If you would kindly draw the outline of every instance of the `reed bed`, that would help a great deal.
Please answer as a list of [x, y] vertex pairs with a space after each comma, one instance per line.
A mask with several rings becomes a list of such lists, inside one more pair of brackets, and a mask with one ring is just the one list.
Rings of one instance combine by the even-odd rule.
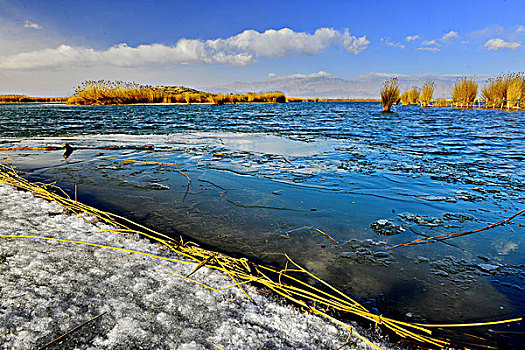
[[478, 84], [476, 83], [474, 78], [463, 77], [463, 78], [456, 80], [453, 87], [452, 95], [452, 99], [453, 103], [456, 107], [465, 108], [469, 108], [473, 107], [475, 99], [476, 99], [478, 90]]
[[438, 98], [440, 99], [436, 99], [433, 104], [434, 107], [448, 107], [450, 106], [452, 102], [451, 101], [444, 98]]
[[[326, 100], [321, 100], [318, 98], [297, 98], [287, 97], [286, 100], [286, 102], [290, 102], [294, 103], [301, 102], [311, 102], [328, 101]], [[337, 100], [332, 100], [335, 101]]]
[[220, 105], [225, 104], [246, 103], [255, 102], [278, 103], [286, 102], [286, 96], [280, 92], [251, 93], [243, 94], [214, 94], [184, 87], [170, 86], [158, 86], [152, 87], [128, 82], [101, 80], [99, 81], [85, 81], [75, 89], [74, 95], [67, 99], [67, 104], [80, 105], [115, 105], [126, 104], [183, 103], [187, 104], [198, 103], [210, 103]]
[[410, 104], [409, 91], [407, 90], [400, 94], [400, 100], [403, 106], [406, 106]]
[[387, 79], [383, 84], [381, 91], [381, 100], [383, 108], [383, 112], [391, 112], [391, 106], [398, 103], [400, 99], [400, 95], [399, 82], [397, 78], [393, 78], [391, 79]]
[[415, 105], [419, 103], [420, 95], [420, 91], [415, 86], [414, 88], [408, 91], [408, 100], [409, 104]]
[[485, 102], [485, 108], [498, 108], [502, 109], [521, 108], [525, 107], [525, 77], [520, 73], [509, 73], [489, 79], [482, 89], [482, 98]]
[[25, 95], [19, 95], [13, 94], [11, 95], [0, 95], [0, 103], [21, 103], [34, 102], [43, 103], [60, 102], [64, 102], [68, 99], [64, 97], [32, 97]]
[[[521, 318], [499, 321], [473, 324], [431, 325], [418, 324], [400, 321], [372, 313], [356, 301], [304, 269], [287, 256], [287, 263], [283, 269], [255, 264], [244, 258], [234, 258], [221, 253], [204, 249], [193, 243], [175, 239], [120, 216], [99, 210], [70, 198], [66, 193], [54, 184], [33, 183], [19, 176], [12, 165], [0, 163], [0, 182], [7, 184], [19, 189], [28, 191], [37, 197], [60, 204], [67, 211], [74, 214], [89, 214], [101, 221], [116, 228], [107, 231], [123, 234], [136, 233], [162, 244], [172, 252], [186, 259], [177, 259], [115, 247], [99, 245], [87, 242], [64, 240], [50, 237], [32, 236], [0, 235], [3, 238], [27, 238], [49, 240], [70, 244], [80, 244], [105, 249], [110, 249], [132, 253], [175, 262], [191, 264], [195, 266], [192, 272], [186, 276], [174, 275], [211, 290], [218, 290], [201, 281], [190, 278], [193, 273], [203, 266], [226, 273], [232, 280], [232, 284], [219, 289], [240, 288], [247, 298], [251, 299], [242, 286], [251, 283], [269, 290], [300, 307], [305, 311], [324, 317], [348, 330], [349, 336], [354, 335], [375, 349], [382, 349], [368, 339], [358, 333], [349, 325], [334, 316], [335, 313], [349, 315], [366, 320], [397, 335], [403, 341], [414, 342], [424, 347], [445, 348], [452, 345], [451, 340], [433, 336], [432, 328], [484, 326], [521, 320]], [[304, 281], [314, 281], [309, 283]]]
[[445, 107], [468, 108], [505, 109], [521, 109], [525, 108], [525, 75], [522, 73], [507, 73], [489, 79], [481, 89], [481, 98], [477, 99], [478, 93], [478, 85], [474, 78], [464, 77], [456, 80], [452, 89], [452, 100], [441, 98], [436, 100], [432, 100], [435, 88], [435, 83], [429, 80], [424, 84], [419, 97], [417, 88], [405, 91], [401, 94], [400, 99], [403, 105], [417, 104], [418, 97], [421, 107]]
[[431, 81], [427, 81], [423, 86], [421, 93], [420, 100], [421, 106], [424, 107], [429, 107], [432, 100], [433, 95], [435, 87], [435, 83]]

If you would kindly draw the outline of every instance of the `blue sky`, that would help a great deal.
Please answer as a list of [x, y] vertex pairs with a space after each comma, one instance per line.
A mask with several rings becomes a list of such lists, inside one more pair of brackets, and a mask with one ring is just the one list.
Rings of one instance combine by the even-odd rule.
[[373, 72], [377, 73], [415, 75], [494, 75], [511, 71], [523, 71], [525, 56], [525, 2], [511, 0], [426, 2], [420, 1], [194, 1], [49, 1], [0, 0], [0, 94], [13, 92], [46, 95], [70, 95], [73, 87], [85, 79], [117, 79], [152, 84], [184, 85], [201, 88], [238, 81], [255, 81], [295, 74], [310, 74], [323, 71], [340, 78], [350, 79]]

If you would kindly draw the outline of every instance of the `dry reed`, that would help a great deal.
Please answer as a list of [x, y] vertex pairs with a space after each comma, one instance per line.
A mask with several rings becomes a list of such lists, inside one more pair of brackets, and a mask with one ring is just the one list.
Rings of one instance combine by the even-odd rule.
[[[69, 212], [76, 214], [85, 220], [81, 213], [91, 214], [100, 221], [117, 228], [103, 231], [125, 234], [136, 233], [163, 244], [171, 251], [184, 257], [189, 260], [180, 260], [127, 249], [85, 242], [38, 236], [0, 235], [1, 238], [20, 239], [26, 238], [48, 240], [72, 244], [80, 244], [100, 248], [127, 252], [175, 262], [191, 264], [195, 266], [193, 272], [203, 266], [224, 272], [234, 281], [232, 285], [220, 288], [212, 287], [203, 282], [182, 275], [172, 274], [212, 290], [221, 290], [237, 287], [243, 291], [247, 298], [251, 299], [242, 286], [247, 283], [257, 284], [274, 292], [289, 301], [301, 306], [303, 310], [323, 317], [347, 329], [349, 333], [364, 341], [375, 349], [382, 349], [358, 333], [349, 325], [332, 316], [332, 312], [341, 312], [357, 316], [374, 323], [391, 331], [403, 339], [414, 341], [426, 347], [431, 346], [442, 348], [451, 346], [450, 339], [443, 339], [432, 336], [431, 328], [438, 327], [484, 326], [521, 320], [521, 318], [500, 321], [462, 325], [425, 325], [394, 320], [371, 312], [359, 303], [298, 265], [287, 256], [288, 261], [283, 270], [252, 263], [244, 258], [234, 258], [224, 254], [203, 249], [194, 244], [177, 240], [120, 216], [85, 205], [70, 197], [57, 186], [40, 183], [33, 183], [19, 176], [13, 166], [0, 164], [0, 182], [32, 193], [37, 197], [60, 204]], [[316, 287], [306, 281], [313, 281], [323, 287]]]
[[482, 89], [482, 98], [485, 102], [485, 106], [488, 108], [503, 108], [506, 100], [508, 82], [503, 75], [497, 76], [499, 77], [489, 79], [488, 81]]
[[407, 90], [408, 91], [404, 91], [400, 96], [400, 100], [403, 106], [406, 106], [410, 104], [409, 91]]
[[448, 100], [444, 98], [440, 98], [436, 100], [433, 106], [438, 107], [449, 107], [451, 102]]
[[68, 104], [83, 105], [110, 105], [152, 103], [183, 103], [187, 104], [198, 103], [210, 103], [219, 105], [228, 103], [259, 102], [279, 103], [286, 102], [286, 96], [280, 92], [275, 92], [239, 94], [213, 94], [188, 88], [174, 86], [170, 87], [162, 86], [151, 87], [129, 82], [101, 80], [99, 81], [86, 81], [76, 88], [73, 96], [66, 100]]
[[15, 95], [0, 95], [0, 103], [19, 103], [36, 102], [41, 103], [60, 102], [64, 102], [68, 99], [64, 97], [32, 97], [25, 95], [19, 95], [13, 94]]
[[516, 108], [525, 107], [525, 77], [520, 73], [508, 73], [488, 80], [482, 90], [482, 97], [485, 102], [485, 108], [499, 108], [501, 109], [506, 108]]
[[423, 107], [429, 107], [432, 100], [433, 94], [434, 93], [435, 83], [431, 81], [427, 81], [423, 86], [420, 99], [421, 105]]
[[506, 78], [507, 82], [507, 90], [506, 94], [507, 100], [506, 107], [510, 109], [511, 108], [518, 108], [525, 105], [525, 77], [520, 74], [510, 73], [512, 74], [507, 74]]
[[387, 79], [383, 84], [381, 91], [381, 100], [383, 108], [383, 112], [391, 112], [391, 106], [395, 104], [400, 100], [400, 96], [399, 83], [397, 78], [393, 78], [391, 79]]
[[474, 102], [477, 96], [478, 86], [474, 78], [463, 77], [462, 79], [456, 80], [453, 87], [452, 96], [453, 103], [456, 107], [467, 108], [473, 107]]
[[409, 104], [414, 105], [418, 104], [420, 96], [420, 90], [415, 87], [408, 91], [408, 100]]

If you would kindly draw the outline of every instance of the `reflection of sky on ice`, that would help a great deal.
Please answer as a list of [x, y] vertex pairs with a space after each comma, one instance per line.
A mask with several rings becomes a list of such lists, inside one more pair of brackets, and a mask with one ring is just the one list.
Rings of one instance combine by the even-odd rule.
[[297, 141], [271, 135], [261, 134], [246, 134], [224, 133], [225, 134], [209, 135], [211, 137], [220, 139], [223, 145], [228, 149], [235, 151], [258, 153], [271, 155], [292, 156], [303, 157], [312, 156], [320, 153], [329, 146], [326, 142], [313, 142], [309, 143], [305, 142]]

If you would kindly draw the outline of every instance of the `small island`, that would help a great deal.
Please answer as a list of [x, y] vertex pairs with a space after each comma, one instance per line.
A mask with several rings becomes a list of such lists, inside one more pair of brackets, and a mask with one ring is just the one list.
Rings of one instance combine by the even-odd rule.
[[282, 103], [287, 102], [287, 98], [283, 93], [278, 91], [261, 93], [231, 94], [216, 94], [202, 91], [182, 86], [151, 86], [119, 81], [100, 80], [98, 81], [85, 81], [75, 89], [74, 95], [67, 99], [67, 103], [73, 105], [111, 105], [134, 104], [167, 104], [180, 103], [184, 104], [201, 103], [206, 103], [218, 105], [227, 104], [260, 102], [263, 103]]

